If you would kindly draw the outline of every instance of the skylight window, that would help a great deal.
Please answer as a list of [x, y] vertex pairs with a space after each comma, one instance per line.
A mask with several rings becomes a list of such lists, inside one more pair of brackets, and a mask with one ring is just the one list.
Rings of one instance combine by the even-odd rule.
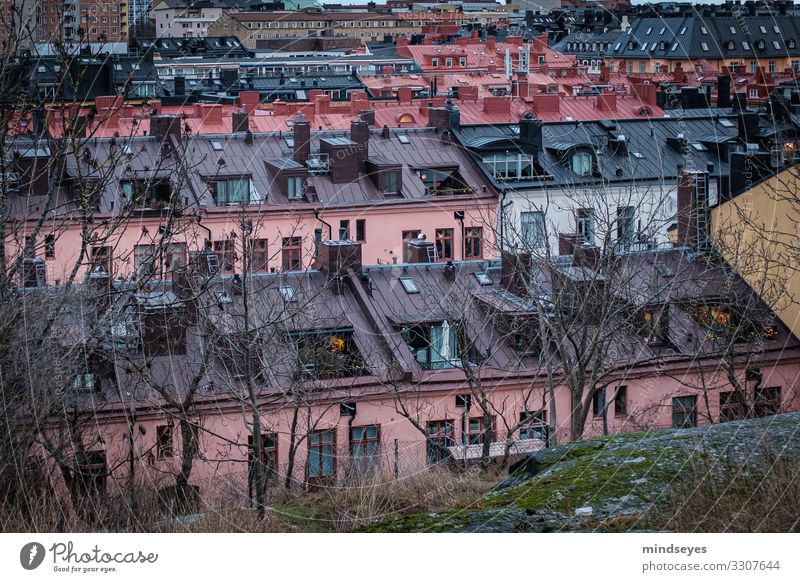
[[294, 140], [293, 136], [287, 136], [283, 138], [285, 143], [289, 148], [294, 148]]
[[646, 41], [644, 44], [643, 42], [641, 49], [642, 51], [646, 51], [648, 46], [648, 44]]
[[679, 35], [684, 35], [686, 33], [687, 29], [687, 27], [683, 27], [680, 31]]
[[659, 35], [663, 35], [665, 32], [666, 28], [664, 27], [662, 27], [659, 33]]
[[709, 49], [708, 44], [704, 42], [700, 44], [703, 51], [708, 51]]
[[701, 30], [702, 34], [707, 35], [708, 33], [707, 29], [705, 27], [701, 27]]
[[407, 294], [414, 294], [419, 293], [419, 289], [414, 280], [410, 277], [405, 276], [399, 278], [400, 282]]
[[210, 143], [213, 150], [216, 151], [222, 151], [223, 149], [222, 143], [218, 140], [212, 140]]
[[729, 28], [731, 33], [733, 34], [737, 34], [737, 30], [734, 26], [730, 26]]
[[619, 41], [615, 46], [614, 50], [615, 52], [619, 50], [620, 48], [621, 44]]
[[670, 50], [672, 51], [670, 52], [674, 52], [677, 50], [679, 43], [675, 42], [672, 46]]
[[477, 272], [473, 274], [481, 285], [492, 285], [493, 281], [489, 275], [485, 272]]
[[632, 152], [632, 156], [637, 159], [644, 159], [644, 155], [639, 152]]
[[750, 50], [750, 47], [748, 42], [746, 41], [742, 41], [742, 45], [744, 50]]
[[780, 43], [779, 41], [775, 40], [773, 40], [773, 44], [774, 48], [779, 50], [781, 48]]
[[645, 34], [648, 35], [650, 35], [653, 29], [651, 28], [653, 27], [649, 27], [646, 32]]
[[778, 26], [777, 25], [773, 25], [773, 29], [776, 34], [781, 34], [781, 32]]
[[280, 288], [280, 292], [284, 302], [287, 303], [293, 302], [297, 300], [296, 295], [294, 288], [288, 285], [282, 285]]
[[132, 155], [133, 151], [130, 143], [125, 143], [122, 147], [122, 151], [124, 155]]
[[766, 28], [764, 26], [760, 26], [760, 30], [762, 34], [766, 34], [767, 32]]
[[398, 139], [401, 144], [406, 144], [406, 145], [411, 143], [409, 136], [406, 134], [397, 134]]
[[701, 143], [697, 142], [693, 142], [689, 145], [696, 151], [707, 151], [707, 148]]
[[720, 125], [727, 128], [731, 128], [735, 127], [735, 125], [731, 120], [727, 119], [720, 119], [719, 122]]

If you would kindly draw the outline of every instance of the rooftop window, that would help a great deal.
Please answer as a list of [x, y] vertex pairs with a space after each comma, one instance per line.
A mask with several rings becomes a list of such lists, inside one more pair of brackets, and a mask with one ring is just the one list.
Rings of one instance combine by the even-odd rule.
[[448, 321], [434, 323], [427, 323], [410, 325], [402, 327], [402, 336], [421, 368], [426, 370], [450, 368], [461, 364], [458, 357], [460, 344], [457, 331]]
[[257, 198], [255, 194], [252, 182], [249, 177], [231, 177], [227, 178], [220, 178], [209, 181], [208, 186], [216, 205], [218, 206], [242, 204], [249, 204]]
[[487, 272], [477, 272], [473, 274], [481, 285], [492, 285], [493, 281]]
[[121, 185], [122, 193], [127, 202], [137, 208], [142, 209], [162, 209], [168, 206], [172, 198], [172, 187], [169, 179], [163, 178], [164, 179], [146, 180], [122, 180]]
[[216, 151], [222, 151], [223, 147], [222, 143], [218, 140], [212, 140], [210, 143], [213, 150]]
[[295, 348], [299, 365], [303, 378], [318, 380], [362, 376], [369, 373], [355, 343], [352, 329], [307, 332], [292, 335], [291, 338]]
[[399, 280], [405, 291], [409, 294], [414, 294], [419, 293], [419, 289], [415, 281], [410, 277], [404, 276], [399, 278]]

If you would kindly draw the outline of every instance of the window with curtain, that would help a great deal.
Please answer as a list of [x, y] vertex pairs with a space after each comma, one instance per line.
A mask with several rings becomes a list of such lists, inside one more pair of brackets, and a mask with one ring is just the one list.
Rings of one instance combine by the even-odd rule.
[[233, 178], [216, 180], [211, 185], [212, 194], [214, 194], [215, 205], [247, 204], [250, 203], [250, 178]]
[[521, 233], [522, 245], [526, 248], [536, 248], [544, 246], [546, 242], [545, 233], [545, 225], [544, 214], [539, 211], [531, 211], [527, 212], [521, 212], [520, 216], [521, 222]]
[[448, 321], [434, 324], [421, 324], [405, 327], [402, 331], [403, 337], [421, 368], [426, 370], [450, 368], [455, 365], [459, 357], [459, 344], [456, 331]]
[[588, 152], [578, 152], [572, 155], [572, 170], [575, 174], [583, 176], [588, 175], [592, 173], [592, 155]]

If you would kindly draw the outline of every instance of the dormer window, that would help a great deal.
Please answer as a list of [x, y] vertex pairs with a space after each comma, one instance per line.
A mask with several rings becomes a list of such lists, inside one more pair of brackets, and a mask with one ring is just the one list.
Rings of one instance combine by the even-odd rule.
[[467, 185], [461, 176], [457, 168], [422, 168], [415, 171], [424, 184], [429, 194], [463, 194], [475, 192], [475, 188]]
[[577, 152], [572, 155], [571, 162], [571, 168], [574, 173], [581, 176], [591, 175], [593, 168], [593, 157], [591, 153], [583, 151], [581, 152]]
[[315, 331], [292, 334], [291, 338], [297, 354], [299, 370], [303, 380], [322, 380], [338, 378], [347, 378], [368, 375], [369, 371], [361, 356], [355, 343], [352, 330], [338, 330], [334, 331]]
[[483, 158], [483, 163], [490, 167], [495, 178], [502, 180], [519, 180], [531, 178], [534, 174], [534, 163], [532, 155], [522, 154], [514, 154], [507, 153], [503, 154], [495, 154]]
[[290, 200], [294, 200], [301, 199], [303, 195], [303, 176], [287, 176], [287, 196]]
[[226, 178], [219, 178], [209, 181], [208, 186], [215, 203], [217, 206], [234, 205], [243, 205], [251, 203], [256, 196], [251, 196], [252, 183], [249, 177], [228, 177]]
[[398, 193], [398, 172], [394, 171], [386, 171], [381, 173], [381, 190], [383, 194], [393, 195]]
[[144, 180], [123, 180], [121, 183], [122, 194], [127, 202], [137, 208], [142, 209], [156, 209], [165, 208], [169, 205], [172, 198], [172, 188], [169, 179], [163, 178], [164, 179]]
[[424, 370], [451, 368], [460, 364], [459, 353], [460, 344], [457, 331], [448, 321], [434, 323], [426, 323], [404, 326], [401, 331], [404, 340], [410, 349], [420, 367]]
[[643, 309], [641, 315], [641, 334], [647, 344], [652, 346], [661, 345], [667, 340], [668, 320], [668, 312], [666, 306], [651, 306]]

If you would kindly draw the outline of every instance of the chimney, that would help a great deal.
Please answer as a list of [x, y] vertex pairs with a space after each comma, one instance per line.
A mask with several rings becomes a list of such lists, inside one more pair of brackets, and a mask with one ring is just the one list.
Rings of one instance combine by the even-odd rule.
[[295, 121], [293, 127], [294, 145], [293, 160], [301, 164], [305, 164], [309, 157], [311, 150], [311, 133], [310, 124], [306, 121]]
[[594, 245], [585, 243], [573, 247], [573, 265], [577, 267], [585, 267], [591, 269], [596, 269], [600, 262], [600, 248]]
[[719, 75], [717, 81], [717, 104], [719, 108], [727, 108], [731, 107], [731, 95], [730, 91], [731, 81], [730, 77], [726, 75]]
[[614, 113], [617, 109], [617, 95], [614, 93], [605, 93], [597, 96], [597, 100], [596, 102], [598, 110], [608, 113]]
[[699, 250], [706, 248], [708, 243], [709, 205], [708, 185], [709, 187], [708, 173], [704, 171], [688, 171], [681, 168], [678, 179], [677, 200], [678, 209], [677, 214], [678, 231], [677, 236], [677, 244]]
[[174, 115], [150, 115], [150, 131], [148, 135], [155, 136], [157, 141], [162, 142], [169, 136], [180, 138], [182, 132], [181, 123], [181, 118]]
[[552, 113], [558, 114], [560, 111], [560, 103], [561, 97], [556, 93], [535, 94], [532, 99], [532, 105], [533, 109], [537, 114]]
[[448, 100], [443, 107], [428, 107], [428, 126], [433, 127], [439, 133], [460, 128], [460, 109], [449, 100]]
[[363, 110], [358, 113], [360, 119], [370, 125], [375, 126], [375, 114], [374, 110]]
[[73, 125], [73, 137], [78, 138], [85, 138], [91, 131], [91, 124], [89, 116], [78, 113], [74, 118]]
[[357, 144], [350, 139], [332, 137], [320, 139], [320, 152], [328, 155], [331, 174], [330, 175], [332, 183], [336, 184], [349, 183], [357, 181], [359, 173], [359, 151], [365, 151], [360, 149]]
[[174, 76], [174, 96], [184, 96], [186, 92], [186, 81], [185, 77], [181, 76]]
[[98, 266], [89, 272], [87, 286], [95, 300], [94, 302], [99, 312], [103, 312], [109, 308], [111, 304], [113, 288], [109, 274], [102, 268]]
[[733, 92], [732, 97], [732, 106], [734, 110], [739, 111], [747, 111], [747, 97], [746, 93]]
[[759, 130], [758, 119], [758, 113], [754, 111], [748, 111], [740, 111], [737, 116], [738, 128], [738, 138], [740, 142], [747, 143], [752, 143], [756, 141], [756, 134]]
[[531, 254], [523, 252], [518, 253], [507, 251], [502, 251], [501, 256], [501, 284], [510, 292], [523, 297], [527, 295], [531, 276], [532, 260]]
[[578, 238], [576, 234], [566, 233], [559, 233], [558, 238], [558, 254], [562, 256], [569, 255], [574, 255], [576, 245]]
[[355, 120], [351, 122], [351, 127], [350, 131], [351, 139], [357, 146], [356, 156], [358, 161], [359, 171], [366, 171], [366, 163], [369, 156], [369, 125], [364, 120]]
[[239, 111], [234, 111], [232, 114], [232, 132], [236, 133], [239, 132], [249, 132], [249, 117], [247, 113]]
[[397, 89], [397, 96], [399, 104], [412, 104], [412, 88], [408, 86], [402, 86]]
[[444, 274], [447, 279], [451, 281], [455, 280], [456, 269], [454, 264], [452, 260], [447, 260], [447, 261], [444, 267]]
[[522, 144], [536, 148], [538, 153], [542, 146], [542, 124], [541, 120], [535, 118], [528, 112], [520, 119], [519, 126], [519, 139]]
[[257, 108], [260, 103], [260, 93], [257, 91], [241, 91], [238, 96], [239, 104], [241, 106], [248, 112], [252, 112]]
[[634, 95], [638, 97], [643, 103], [653, 106], [657, 105], [656, 97], [657, 89], [656, 85], [649, 83], [632, 84], [632, 86]]
[[487, 53], [495, 53], [496, 51], [496, 37], [492, 36], [486, 39], [485, 45]]
[[435, 259], [435, 246], [433, 242], [427, 241], [424, 234], [420, 234], [418, 238], [407, 241], [407, 254], [409, 263], [424, 263], [433, 262]]
[[600, 84], [608, 84], [610, 81], [610, 69], [608, 65], [604, 63], [600, 68]]
[[362, 245], [352, 240], [325, 240], [318, 243], [317, 248], [317, 255], [314, 266], [325, 275], [327, 281], [339, 280], [345, 277], [349, 269], [353, 271], [360, 280], [362, 267]]

